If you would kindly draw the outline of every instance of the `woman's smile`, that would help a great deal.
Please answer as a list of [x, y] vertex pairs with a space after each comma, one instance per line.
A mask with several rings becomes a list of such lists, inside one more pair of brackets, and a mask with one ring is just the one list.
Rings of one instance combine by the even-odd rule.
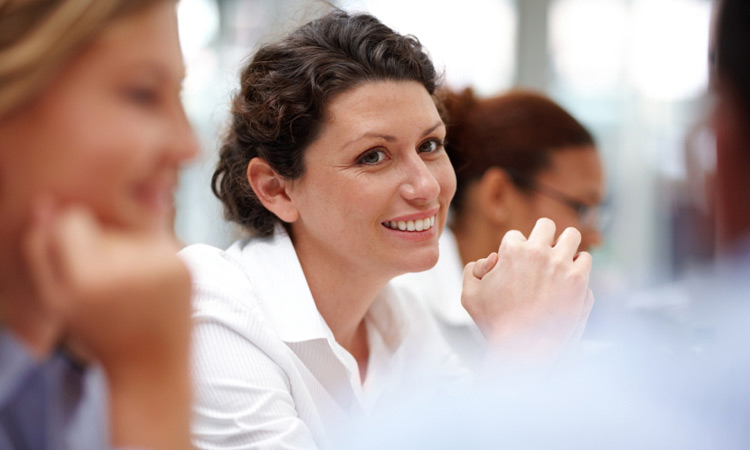
[[434, 215], [430, 217], [422, 219], [410, 220], [394, 220], [383, 222], [384, 226], [390, 229], [411, 232], [417, 232], [428, 231], [435, 225], [436, 216]]
[[414, 214], [402, 215], [388, 219], [382, 222], [383, 227], [397, 236], [413, 241], [415, 240], [419, 241], [428, 240], [438, 236], [436, 224], [439, 223], [438, 216], [441, 208], [437, 207], [427, 211]]
[[173, 194], [176, 184], [175, 180], [169, 179], [165, 177], [156, 177], [153, 179], [147, 180], [134, 186], [133, 191], [134, 198], [140, 205], [156, 214], [171, 214], [173, 202]]

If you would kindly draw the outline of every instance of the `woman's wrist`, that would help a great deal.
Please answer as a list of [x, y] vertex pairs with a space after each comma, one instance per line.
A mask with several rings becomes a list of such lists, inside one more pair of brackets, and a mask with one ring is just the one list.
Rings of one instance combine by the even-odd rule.
[[134, 446], [161, 449], [171, 449], [190, 448], [189, 435], [190, 416], [192, 396], [187, 354], [180, 358], [172, 358], [159, 364], [122, 365], [112, 369], [106, 368], [109, 384], [112, 438], [112, 443], [117, 446]]

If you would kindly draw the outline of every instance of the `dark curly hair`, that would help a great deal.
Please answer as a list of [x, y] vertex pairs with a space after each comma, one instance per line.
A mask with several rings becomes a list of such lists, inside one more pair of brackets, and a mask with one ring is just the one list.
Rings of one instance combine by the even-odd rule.
[[532, 178], [549, 166], [551, 152], [572, 147], [594, 145], [594, 139], [587, 129], [562, 107], [541, 93], [525, 90], [515, 90], [488, 98], [478, 98], [470, 87], [459, 93], [442, 89], [439, 93], [447, 127], [447, 152], [456, 170], [457, 190], [451, 206], [460, 215], [467, 186], [481, 177], [487, 169], [494, 167], [509, 169], [522, 176]]
[[239, 224], [255, 235], [270, 236], [279, 219], [262, 205], [249, 184], [246, 173], [249, 161], [256, 157], [263, 158], [279, 175], [294, 180], [304, 173], [303, 155], [305, 150], [318, 136], [326, 120], [327, 107], [335, 96], [370, 81], [418, 81], [432, 96], [436, 90], [437, 74], [429, 56], [415, 37], [400, 35], [368, 14], [350, 14], [338, 9], [306, 24], [279, 42], [261, 47], [241, 74], [241, 89], [233, 101], [231, 126], [220, 150], [220, 159], [212, 179], [212, 191], [222, 201], [226, 218]]

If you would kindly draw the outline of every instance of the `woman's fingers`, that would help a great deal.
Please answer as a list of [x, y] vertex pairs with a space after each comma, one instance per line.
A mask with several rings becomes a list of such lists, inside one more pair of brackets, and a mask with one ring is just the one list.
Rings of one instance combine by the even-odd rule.
[[498, 255], [494, 252], [487, 257], [479, 260], [472, 264], [472, 272], [473, 276], [480, 280], [488, 273], [494, 268], [498, 260]]
[[520, 231], [510, 231], [504, 236], [497, 255], [491, 255], [466, 266], [464, 274], [464, 290], [461, 302], [493, 346], [498, 352], [510, 355], [524, 355], [534, 358], [554, 357], [569, 343], [572, 337], [577, 338], [583, 332], [593, 301], [588, 285], [592, 257], [586, 252], [576, 253], [581, 241], [581, 233], [573, 228], [565, 229], [555, 243], [556, 226], [551, 220], [543, 218], [538, 220], [527, 241]]
[[514, 229], [515, 230], [510, 230], [506, 232], [501, 241], [500, 248], [506, 248], [514, 245], [518, 243], [522, 243], [527, 241], [526, 237], [519, 231]]
[[[21, 249], [28, 275], [34, 286], [35, 294], [30, 301], [36, 299], [36, 303], [27, 305], [33, 316], [30, 321], [23, 321], [27, 331], [23, 338], [31, 351], [44, 358], [57, 345], [59, 337], [66, 325], [67, 302], [66, 293], [60, 281], [57, 259], [52, 244], [52, 231], [55, 212], [51, 202], [46, 200], [34, 205], [31, 221], [21, 244]], [[13, 318], [9, 319], [12, 327]]]
[[60, 299], [63, 292], [60, 285], [58, 260], [53, 241], [53, 233], [55, 217], [54, 207], [49, 199], [42, 199], [34, 205], [31, 224], [23, 242], [23, 249], [28, 269], [39, 298], [44, 302], [43, 307], [58, 312], [63, 309], [64, 303]]
[[539, 218], [537, 221], [529, 236], [528, 241], [541, 245], [550, 246], [553, 244], [555, 236], [556, 228], [555, 223], [551, 220], [547, 218]]
[[568, 227], [559, 236], [553, 248], [565, 258], [574, 258], [582, 239], [581, 233], [576, 229], [572, 227]]
[[466, 308], [465, 300], [469, 299], [473, 299], [476, 294], [479, 284], [480, 280], [474, 276], [474, 267], [476, 264], [476, 262], [470, 262], [465, 265], [463, 273], [462, 292], [461, 302]]
[[593, 258], [590, 253], [585, 251], [580, 252], [574, 257], [573, 264], [579, 270], [586, 273], [590, 273], [592, 266], [593, 262]]
[[[89, 257], [95, 253], [93, 249], [100, 236], [99, 228], [96, 219], [90, 211], [84, 208], [75, 205], [67, 207], [60, 215], [55, 227], [55, 243], [61, 253], [63, 268], [67, 271], [74, 270], [80, 261], [89, 261]], [[66, 272], [66, 276], [76, 276], [72, 273]]]

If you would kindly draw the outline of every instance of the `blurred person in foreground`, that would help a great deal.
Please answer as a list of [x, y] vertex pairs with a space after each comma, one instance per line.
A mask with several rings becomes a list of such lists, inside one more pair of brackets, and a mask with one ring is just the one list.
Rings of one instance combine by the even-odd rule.
[[180, 165], [196, 153], [196, 142], [181, 105], [180, 91], [184, 70], [178, 38], [175, 0], [84, 0], [16, 1], [0, 1], [0, 259], [0, 449], [189, 448], [190, 387], [188, 361], [190, 336], [190, 279], [169, 229], [172, 195]]
[[528, 236], [539, 217], [547, 217], [556, 223], [558, 233], [571, 226], [581, 231], [580, 251], [587, 251], [601, 243], [599, 211], [605, 196], [605, 179], [603, 167], [594, 139], [588, 130], [568, 112], [549, 98], [539, 93], [525, 90], [514, 90], [488, 98], [477, 97], [470, 87], [460, 93], [445, 89], [440, 92], [447, 128], [446, 150], [456, 170], [457, 186], [447, 226], [440, 238], [440, 257], [435, 267], [425, 272], [408, 274], [395, 279], [393, 283], [415, 292], [416, 296], [424, 301], [437, 320], [444, 335], [455, 351], [469, 364], [480, 362], [486, 347], [486, 341], [460, 302], [463, 269], [465, 265], [496, 250], [507, 231], [516, 229]]
[[722, 251], [747, 260], [750, 255], [750, 125], [750, 51], [750, 4], [739, 0], [725, 0], [717, 2], [721, 11], [718, 16], [713, 70], [716, 99], [714, 119], [714, 129], [717, 139], [717, 196], [719, 243]]
[[622, 335], [623, 340], [652, 341], [648, 349], [618, 351], [609, 358], [571, 367], [545, 379], [545, 383], [529, 382], [511, 386], [487, 385], [484, 392], [459, 401], [429, 402], [386, 419], [362, 434], [358, 445], [349, 447], [361, 449], [444, 448], [489, 449], [504, 445], [514, 448], [630, 449], [634, 448], [745, 449], [750, 441], [750, 356], [745, 345], [750, 339], [750, 147], [750, 4], [744, 0], [726, 0], [715, 3], [716, 12], [712, 83], [715, 98], [713, 124], [717, 146], [717, 215], [721, 252], [716, 263], [680, 282], [690, 301], [684, 307], [681, 325], [669, 331], [678, 337], [665, 346], [660, 339], [665, 330], [640, 328], [641, 335]]

